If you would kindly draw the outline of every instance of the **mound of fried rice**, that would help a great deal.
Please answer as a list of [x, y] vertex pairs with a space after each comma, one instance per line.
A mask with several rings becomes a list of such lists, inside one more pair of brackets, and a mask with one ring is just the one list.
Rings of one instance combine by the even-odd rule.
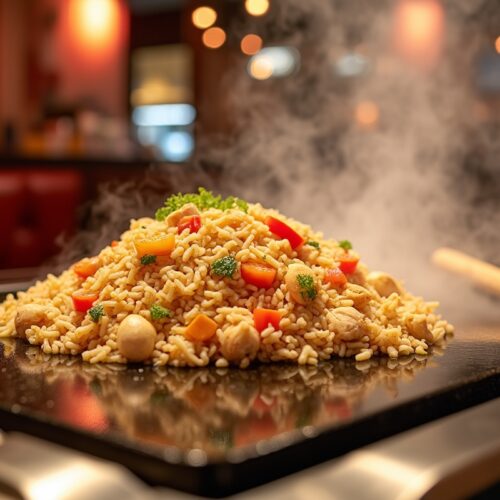
[[[151, 322], [157, 334], [152, 355], [144, 362], [159, 365], [200, 367], [210, 364], [223, 367], [233, 364], [246, 368], [252, 361], [271, 362], [284, 361], [310, 365], [337, 357], [353, 357], [362, 362], [379, 353], [393, 358], [413, 354], [426, 355], [431, 344], [440, 343], [453, 327], [434, 312], [438, 304], [413, 296], [398, 282], [398, 290], [388, 294], [382, 293], [365, 265], [361, 261], [344, 286], [336, 288], [323, 280], [328, 270], [337, 266], [340, 257], [345, 251], [334, 239], [327, 239], [307, 226], [257, 204], [249, 204], [247, 212], [234, 208], [225, 211], [213, 208], [201, 212], [201, 227], [198, 232], [178, 231], [177, 227], [149, 218], [135, 219], [116, 245], [105, 247], [98, 255], [101, 265], [94, 275], [82, 280], [71, 267], [59, 276], [50, 275], [24, 292], [9, 296], [0, 307], [0, 337], [16, 336], [16, 313], [21, 306], [36, 304], [44, 307], [44, 322], [30, 326], [23, 335], [30, 344], [39, 345], [44, 353], [78, 355], [90, 363], [125, 363], [129, 361], [119, 352], [117, 336], [119, 325], [128, 315], [136, 314]], [[317, 296], [303, 305], [294, 300], [286, 283], [288, 267], [299, 262], [311, 270], [317, 290]], [[142, 265], [133, 243], [139, 238], [153, 238], [166, 233], [175, 235], [175, 248], [168, 257], [150, 265]], [[260, 289], [241, 278], [241, 264], [256, 260], [276, 269], [276, 277], [271, 287]], [[307, 241], [317, 242], [316, 247], [305, 244], [293, 250], [289, 241], [273, 235], [265, 221], [269, 215], [284, 221]], [[79, 290], [95, 292], [104, 312], [96, 322], [88, 314], [75, 311], [71, 295]], [[215, 335], [208, 340], [191, 340], [185, 334], [187, 327], [200, 312], [214, 320], [218, 326]], [[233, 339], [239, 332], [259, 335], [256, 348], [228, 355], [224, 344], [230, 330]], [[270, 325], [258, 333], [255, 328], [253, 313], [256, 307], [280, 311], [279, 329]], [[211, 265], [220, 258], [233, 255], [239, 265], [232, 277], [218, 276], [211, 272]], [[171, 317], [152, 319], [150, 309], [155, 303], [171, 310]], [[345, 330], [339, 318], [358, 322], [357, 335]]]

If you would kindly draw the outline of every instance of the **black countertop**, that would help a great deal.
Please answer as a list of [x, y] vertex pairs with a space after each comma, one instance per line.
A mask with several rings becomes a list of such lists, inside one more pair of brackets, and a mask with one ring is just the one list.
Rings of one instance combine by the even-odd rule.
[[284, 365], [257, 366], [248, 370], [206, 368], [188, 369], [89, 365], [77, 358], [44, 355], [39, 349], [11, 339], [3, 339], [0, 349], [0, 427], [27, 432], [123, 463], [151, 483], [164, 484], [199, 493], [218, 495], [252, 486], [341, 454], [357, 447], [500, 395], [500, 325], [458, 327], [456, 335], [429, 357], [412, 356], [398, 360], [379, 358], [361, 363], [341, 359], [311, 367]]

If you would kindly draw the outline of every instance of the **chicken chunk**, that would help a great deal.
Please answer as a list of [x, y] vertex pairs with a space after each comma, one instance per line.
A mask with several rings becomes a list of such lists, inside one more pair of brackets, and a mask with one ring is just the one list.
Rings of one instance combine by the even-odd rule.
[[44, 306], [37, 304], [28, 304], [19, 307], [15, 318], [15, 328], [18, 337], [26, 339], [26, 331], [34, 325], [41, 326], [45, 323], [47, 319], [46, 314], [47, 310]]
[[171, 213], [166, 219], [167, 224], [169, 227], [173, 227], [177, 226], [179, 222], [183, 217], [195, 215], [200, 215], [198, 208], [192, 203], [187, 203], [179, 209]]
[[386, 273], [377, 271], [373, 271], [368, 274], [367, 279], [368, 283], [373, 286], [379, 295], [383, 297], [387, 297], [393, 293], [402, 294], [404, 290], [401, 284], [393, 277]]
[[366, 286], [367, 281], [366, 280], [366, 276], [364, 272], [361, 269], [357, 268], [354, 272], [348, 275], [347, 276], [349, 282], [360, 286]]
[[119, 325], [117, 333], [117, 343], [120, 354], [132, 362], [141, 362], [151, 357], [154, 349], [156, 338], [156, 330], [150, 322], [141, 316], [136, 314], [131, 314], [124, 319]]
[[424, 340], [428, 342], [433, 342], [434, 338], [432, 333], [429, 328], [427, 324], [426, 316], [423, 314], [419, 315], [416, 315], [406, 321], [406, 326], [410, 335], [420, 340]]
[[230, 326], [224, 331], [220, 340], [221, 342], [221, 352], [228, 361], [239, 362], [246, 357], [253, 359], [257, 354], [260, 344], [260, 338], [258, 332], [250, 323], [245, 322], [241, 322], [236, 325]]
[[298, 263], [289, 264], [285, 279], [285, 284], [291, 299], [295, 302], [303, 305], [315, 298], [317, 291], [317, 286], [315, 282], [315, 277], [313, 271], [306, 265]]
[[368, 329], [364, 320], [364, 315], [354, 308], [352, 307], [340, 307], [330, 311], [328, 318], [329, 322], [337, 336], [344, 341], [355, 341], [360, 339], [368, 333]]
[[356, 309], [364, 309], [368, 304], [372, 297], [372, 294], [367, 289], [362, 286], [355, 284], [348, 284], [347, 287], [343, 293], [344, 296], [352, 300]]

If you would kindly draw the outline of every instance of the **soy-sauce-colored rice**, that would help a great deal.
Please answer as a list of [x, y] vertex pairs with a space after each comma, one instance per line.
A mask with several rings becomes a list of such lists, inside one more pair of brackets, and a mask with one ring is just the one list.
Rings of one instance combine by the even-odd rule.
[[[10, 294], [0, 308], [0, 337], [16, 336], [15, 317], [19, 307], [30, 303], [45, 306], [46, 318], [44, 324], [31, 326], [25, 333], [27, 340], [49, 354], [78, 354], [91, 363], [128, 362], [118, 351], [117, 332], [119, 324], [130, 314], [139, 314], [154, 325], [157, 335], [152, 357], [147, 361], [156, 365], [201, 366], [213, 363], [219, 366], [228, 366], [220, 348], [227, 329], [254, 328], [253, 311], [257, 306], [277, 310], [282, 314], [278, 331], [271, 326], [259, 333], [260, 343], [256, 356], [244, 356], [235, 363], [244, 368], [254, 359], [265, 362], [284, 361], [313, 365], [330, 358], [355, 356], [360, 362], [378, 353], [395, 358], [413, 353], [425, 355], [430, 344], [439, 343], [453, 327], [434, 313], [437, 303], [427, 302], [404, 291], [384, 297], [367, 281], [368, 270], [361, 262], [345, 288], [337, 290], [323, 281], [327, 269], [334, 267], [343, 251], [335, 240], [327, 240], [307, 226], [257, 204], [249, 204], [247, 212], [236, 209], [222, 210], [211, 208], [201, 213], [202, 225], [198, 232], [178, 234], [177, 228], [149, 218], [134, 220], [117, 245], [104, 248], [99, 255], [102, 265], [93, 276], [83, 280], [70, 268], [57, 277], [52, 275], [15, 297]], [[360, 310], [366, 334], [350, 342], [340, 335], [332, 314], [338, 307], [353, 307], [353, 290], [362, 286], [369, 300]], [[284, 281], [288, 266], [299, 261], [312, 269], [318, 287], [316, 298], [303, 306], [292, 300]], [[166, 233], [175, 234], [175, 248], [169, 257], [151, 265], [142, 265], [136, 254], [134, 242], [137, 238], [149, 238]], [[240, 267], [243, 262], [261, 260], [278, 270], [275, 281], [270, 289], [259, 289], [241, 279]], [[319, 242], [319, 248], [307, 244], [292, 251], [289, 241], [273, 235], [264, 221], [268, 214], [283, 220], [307, 241]], [[104, 313], [97, 323], [87, 314], [75, 312], [71, 294], [80, 289], [97, 292]], [[204, 313], [217, 323], [217, 332], [209, 342], [190, 341], [185, 335], [186, 327], [198, 313]], [[233, 255], [239, 264], [232, 278], [216, 276], [209, 270], [214, 261], [226, 255]], [[415, 318], [422, 318], [433, 340], [424, 340], [413, 335], [409, 326]], [[153, 304], [161, 304], [172, 312], [171, 317], [152, 320], [150, 309]]]

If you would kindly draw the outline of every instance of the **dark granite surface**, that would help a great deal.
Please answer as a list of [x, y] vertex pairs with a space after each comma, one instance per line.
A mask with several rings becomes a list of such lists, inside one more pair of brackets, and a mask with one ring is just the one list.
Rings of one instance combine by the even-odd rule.
[[348, 360], [336, 360], [314, 368], [289, 365], [260, 366], [242, 371], [234, 369], [185, 369], [91, 365], [74, 358], [44, 355], [39, 349], [11, 339], [3, 339], [0, 349], [0, 428], [24, 431], [125, 464], [151, 483], [161, 483], [204, 494], [217, 495], [246, 488], [341, 454], [362, 445], [500, 395], [500, 327], [496, 325], [458, 327], [454, 337], [428, 357], [413, 356], [396, 361], [380, 358], [361, 363]]

